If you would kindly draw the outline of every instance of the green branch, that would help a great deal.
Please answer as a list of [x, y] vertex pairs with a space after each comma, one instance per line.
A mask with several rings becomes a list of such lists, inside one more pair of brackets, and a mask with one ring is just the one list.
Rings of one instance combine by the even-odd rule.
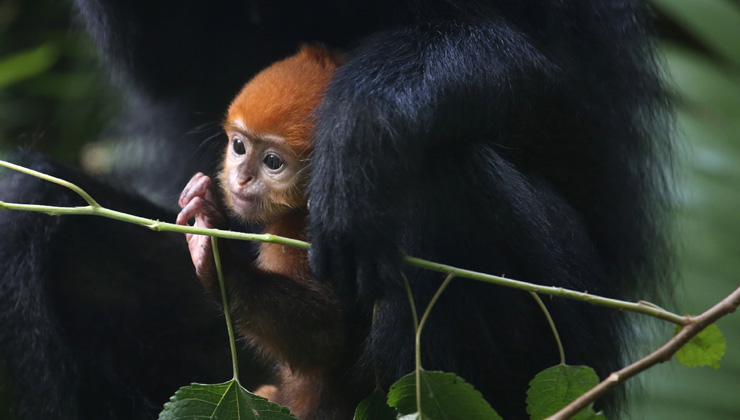
[[418, 417], [419, 420], [423, 420], [423, 415], [421, 403], [421, 385], [420, 376], [422, 367], [421, 364], [421, 359], [419, 333], [420, 333], [418, 316], [415, 303], [408, 279], [402, 271], [401, 275], [406, 289], [409, 300], [414, 324], [415, 338], [415, 390], [416, 402]]
[[630, 302], [596, 296], [583, 292], [574, 291], [560, 287], [539, 285], [459, 268], [404, 255], [402, 259], [403, 263], [416, 267], [447, 274], [452, 274], [456, 277], [466, 278], [540, 294], [544, 294], [576, 300], [600, 306], [646, 314], [682, 326], [689, 323], [688, 318], [665, 310], [652, 303], [643, 301], [637, 302]]
[[416, 398], [418, 417], [421, 420], [423, 416], [421, 404], [421, 372], [422, 368], [421, 361], [421, 336], [422, 330], [430, 314], [432, 309], [443, 292], [455, 276], [449, 273], [428, 304], [420, 321], [418, 318], [416, 306], [408, 280], [405, 274], [401, 273], [402, 278], [409, 298], [415, 329], [415, 370]]
[[79, 195], [92, 207], [100, 207], [100, 205], [94, 200], [83, 190], [77, 186], [65, 180], [48, 175], [28, 168], [5, 161], [0, 160], [0, 166], [4, 167], [36, 177], [65, 187], [75, 192]]
[[542, 300], [537, 294], [533, 292], [529, 292], [543, 312], [547, 320], [553, 334], [560, 356], [561, 361], [560, 364], [562, 365], [566, 365], [565, 355], [563, 346], [558, 331], [549, 311]]
[[[66, 181], [0, 160], [0, 165], [12, 169], [62, 185], [76, 192], [88, 202], [89, 206], [75, 207], [62, 207], [8, 203], [0, 201], [0, 209], [5, 209], [40, 212], [55, 216], [62, 215], [93, 215], [140, 225], [153, 230], [197, 234], [220, 238], [275, 243], [309, 250], [310, 244], [304, 241], [267, 234], [254, 234], [215, 229], [209, 229], [178, 225], [136, 216], [102, 207], [80, 188]], [[648, 315], [683, 326], [690, 322], [687, 317], [674, 314], [648, 302], [630, 302], [596, 296], [559, 287], [539, 285], [459, 268], [404, 255], [401, 261], [408, 265], [458, 277], [472, 279], [510, 288], [571, 299], [620, 310], [625, 310]]]
[[227, 292], [226, 294], [225, 282], [223, 274], [218, 246], [218, 240], [214, 236], [211, 240], [214, 259], [220, 291], [226, 324], [229, 338], [234, 380], [238, 384], [240, 384], [239, 377], [239, 372], [237, 354], [235, 342], [235, 336], [231, 319]]
[[0, 209], [4, 209], [39, 212], [54, 216], [69, 215], [83, 216], [87, 215], [98, 216], [139, 225], [155, 231], [162, 231], [197, 234], [221, 238], [265, 242], [286, 245], [306, 249], [310, 249], [310, 244], [304, 241], [268, 234], [258, 234], [238, 232], [227, 230], [200, 228], [189, 226], [185, 226], [137, 216], [113, 210], [100, 206], [60, 207], [54, 206], [8, 203], [0, 201]]

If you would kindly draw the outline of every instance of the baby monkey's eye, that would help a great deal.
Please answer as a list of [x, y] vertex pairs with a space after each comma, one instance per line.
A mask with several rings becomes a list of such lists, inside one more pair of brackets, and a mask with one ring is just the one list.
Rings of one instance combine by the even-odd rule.
[[266, 155], [263, 161], [266, 166], [271, 170], [277, 170], [281, 168], [284, 164], [284, 161], [279, 157], [273, 154], [269, 154], [267, 155]]
[[242, 155], [246, 153], [245, 147], [242, 141], [238, 138], [234, 138], [232, 141], [232, 147], [234, 152], [238, 155]]

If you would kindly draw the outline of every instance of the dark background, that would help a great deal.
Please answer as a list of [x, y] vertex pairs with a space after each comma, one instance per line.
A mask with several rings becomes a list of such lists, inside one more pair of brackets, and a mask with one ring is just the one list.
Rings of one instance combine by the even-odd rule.
[[[675, 306], [680, 313], [698, 314], [740, 286], [740, 0], [651, 0], [657, 13], [661, 52], [664, 58], [666, 75], [676, 95], [678, 153], [682, 159], [676, 173], [679, 253]], [[0, 0], [0, 159], [9, 151], [21, 148], [41, 151], [97, 175], [104, 176], [113, 156], [109, 144], [115, 139], [108, 128], [118, 109], [119, 95], [102, 72], [90, 42], [76, 26], [68, 2], [49, 0]], [[685, 368], [672, 361], [642, 375], [641, 396], [633, 406], [632, 417], [636, 419], [695, 419], [736, 420], [740, 415], [740, 313], [720, 320], [719, 325], [727, 339], [728, 350], [717, 371], [712, 368]], [[0, 371], [0, 414], [6, 413], [7, 398], [2, 388], [3, 375]], [[661, 339], [667, 339], [673, 330], [671, 325], [660, 325]]]

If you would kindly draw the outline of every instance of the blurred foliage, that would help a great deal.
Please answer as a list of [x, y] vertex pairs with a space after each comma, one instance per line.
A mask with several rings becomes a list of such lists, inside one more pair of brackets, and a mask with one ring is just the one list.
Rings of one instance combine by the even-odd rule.
[[[740, 285], [740, 2], [731, 0], [647, 0], [655, 7], [668, 78], [676, 92], [677, 136], [682, 161], [678, 176], [679, 239], [681, 244], [678, 262], [680, 283], [676, 295], [676, 308], [687, 314], [701, 313]], [[0, 5], [0, 154], [21, 147], [49, 153], [68, 163], [79, 163], [81, 146], [89, 141], [98, 140], [118, 108], [119, 96], [109, 85], [96, 58], [91, 43], [73, 23], [69, 3], [50, 0], [1, 0]], [[740, 313], [721, 320], [718, 324], [727, 339], [727, 351], [718, 371], [710, 368], [685, 368], [672, 361], [643, 375], [642, 399], [633, 406], [632, 417], [636, 419], [740, 419]], [[672, 326], [660, 326], [666, 340], [671, 334]], [[4, 418], [3, 401], [0, 394], [0, 417]]]
[[[682, 313], [699, 314], [740, 286], [740, 2], [728, 0], [649, 0], [659, 16], [659, 28], [668, 77], [676, 94], [677, 140], [682, 160], [678, 176], [679, 241], [680, 245], [678, 261], [679, 284], [676, 295], [676, 307]], [[711, 368], [685, 368], [672, 361], [644, 374], [643, 400], [632, 409], [633, 419], [658, 419], [687, 420], [691, 419], [736, 420], [740, 415], [740, 313], [719, 320], [718, 325], [727, 339], [727, 351], [717, 371]], [[665, 338], [671, 334], [665, 327]]]
[[101, 71], [92, 43], [81, 29], [72, 24], [73, 16], [69, 2], [48, 0], [1, 0], [0, 5], [0, 151], [5, 152], [21, 148], [35, 150], [52, 155], [68, 163], [78, 163], [80, 149], [83, 144], [98, 137], [118, 108], [119, 98], [107, 82], [107, 76]]

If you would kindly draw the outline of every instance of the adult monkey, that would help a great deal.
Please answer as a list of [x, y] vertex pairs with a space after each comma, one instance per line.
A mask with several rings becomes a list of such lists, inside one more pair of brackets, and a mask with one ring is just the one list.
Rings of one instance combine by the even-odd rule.
[[[405, 271], [419, 306], [426, 304], [441, 280], [439, 275], [401, 266], [398, 251], [470, 269], [621, 298], [649, 298], [666, 284], [668, 250], [662, 224], [667, 199], [661, 164], [667, 132], [662, 121], [664, 98], [652, 53], [642, 5], [626, 0], [423, 1], [327, 2], [226, 1], [181, 3], [176, 8], [158, 3], [77, 0], [81, 14], [130, 96], [130, 128], [155, 161], [133, 170], [123, 167], [118, 174], [157, 202], [171, 204], [188, 177], [211, 161], [192, 154], [199, 136], [185, 135], [205, 121], [215, 121], [243, 80], [267, 64], [292, 52], [301, 41], [320, 41], [348, 52], [348, 62], [336, 75], [317, 114], [316, 147], [312, 160], [310, 235], [313, 245], [311, 260], [317, 279], [334, 283], [352, 317], [368, 317], [372, 300], [380, 298], [378, 313], [354, 376], [365, 377], [375, 364], [385, 386], [412, 369], [412, 321], [399, 273]], [[474, 384], [505, 418], [523, 418], [525, 385], [537, 371], [558, 362], [557, 350], [543, 315], [527, 294], [459, 279], [445, 292], [425, 327], [423, 366], [452, 371]], [[626, 328], [618, 313], [578, 303], [554, 300], [547, 303], [562, 336], [569, 364], [590, 364], [603, 376], [619, 362]], [[45, 280], [65, 273], [45, 273], [43, 257], [19, 271], [16, 251], [2, 243], [8, 255], [3, 287], [15, 290], [31, 279], [54, 298], [59, 292]], [[26, 411], [64, 418], [60, 401], [81, 401], [90, 395], [73, 386], [52, 388], [59, 394], [22, 400]], [[156, 412], [157, 400], [139, 382], [129, 382], [123, 396], [141, 412]], [[45, 307], [39, 322], [57, 319], [79, 296], [71, 288], [62, 307]], [[6, 355], [11, 375], [32, 377], [31, 362]], [[100, 339], [110, 352], [106, 369], [117, 373], [116, 358], [125, 356], [114, 340]], [[63, 347], [77, 372], [89, 367], [78, 346]], [[16, 177], [8, 191], [29, 194], [42, 187]], [[52, 229], [43, 230], [47, 246], [63, 246], [68, 239]], [[19, 310], [33, 307], [31, 298], [19, 298], [10, 313], [33, 325]], [[128, 405], [108, 406], [109, 418], [126, 417]], [[48, 333], [66, 343], [82, 339], [64, 330]], [[107, 193], [124, 207], [135, 200], [100, 190], [101, 202]], [[134, 329], [116, 333], [129, 341], [142, 339]], [[173, 282], [148, 292], [167, 297]], [[33, 335], [19, 331], [23, 343], [38, 343]], [[104, 401], [108, 395], [105, 387], [90, 387]], [[82, 411], [69, 417], [106, 417]], [[166, 246], [152, 239], [146, 243], [155, 250]], [[6, 225], [14, 238], [24, 232]], [[182, 346], [183, 355], [199, 350]], [[44, 380], [58, 380], [53, 371]]]

